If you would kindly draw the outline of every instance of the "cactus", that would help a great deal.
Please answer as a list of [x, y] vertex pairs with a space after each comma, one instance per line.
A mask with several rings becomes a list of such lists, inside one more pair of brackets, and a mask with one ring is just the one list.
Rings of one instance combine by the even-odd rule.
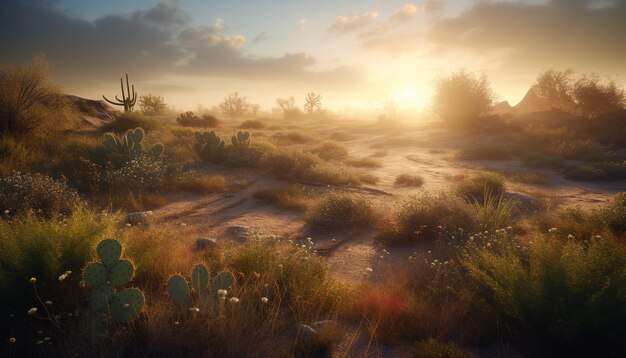
[[227, 290], [230, 288], [234, 280], [234, 276], [229, 272], [220, 272], [215, 278], [211, 286], [211, 293], [213, 296], [217, 296], [220, 289]]
[[155, 144], [148, 152], [144, 151], [143, 148], [142, 142], [145, 137], [145, 131], [140, 127], [127, 130], [124, 135], [119, 137], [112, 133], [105, 133], [103, 136], [103, 146], [108, 150], [130, 158], [134, 158], [143, 154], [147, 154], [152, 156], [157, 159], [161, 158], [164, 151], [164, 145], [160, 143]]
[[132, 112], [137, 98], [137, 94], [134, 88], [134, 83], [132, 86], [132, 93], [129, 85], [128, 74], [126, 74], [126, 80], [127, 94], [125, 94], [124, 89], [123, 80], [124, 79], [120, 78], [120, 83], [122, 94], [121, 100], [116, 94], [115, 98], [117, 102], [112, 101], [108, 99], [104, 96], [103, 97], [108, 103], [119, 106], [123, 106], [125, 113]]
[[[217, 297], [217, 291], [221, 289], [228, 290], [232, 285], [234, 281], [234, 276], [228, 272], [222, 272], [216, 276], [211, 286], [211, 295], [206, 291], [210, 280], [210, 274], [208, 269], [204, 264], [200, 263], [193, 268], [191, 275], [191, 285], [197, 298], [196, 305], [202, 307], [208, 307], [213, 301], [213, 296]], [[189, 284], [182, 276], [177, 274], [170, 277], [167, 283], [167, 289], [170, 296], [176, 305], [182, 308], [188, 308], [193, 302]]]
[[222, 160], [224, 154], [225, 142], [217, 136], [215, 132], [211, 131], [212, 132], [195, 132], [195, 143], [194, 148], [197, 154], [198, 154], [202, 161], [213, 163], [217, 163]]
[[131, 280], [134, 272], [134, 266], [129, 260], [121, 259], [122, 249], [122, 245], [116, 240], [108, 239], [100, 242], [97, 247], [96, 251], [101, 262], [95, 262], [88, 265], [83, 272], [83, 278], [86, 283], [94, 288], [90, 296], [90, 308], [93, 312], [98, 313], [104, 312], [108, 307], [114, 321], [121, 323], [127, 322], [137, 317], [144, 305], [145, 301], [143, 294], [140, 290], [133, 288], [128, 288], [116, 293], [116, 290], [121, 288]]
[[236, 135], [231, 138], [232, 145], [235, 147], [248, 147], [250, 143], [250, 136], [248, 131], [238, 131]]

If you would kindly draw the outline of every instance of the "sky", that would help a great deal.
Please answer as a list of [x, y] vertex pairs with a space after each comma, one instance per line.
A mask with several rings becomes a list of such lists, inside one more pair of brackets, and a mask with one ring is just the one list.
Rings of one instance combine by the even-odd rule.
[[267, 109], [275, 105], [276, 98], [294, 97], [300, 106], [307, 91], [322, 93], [324, 106], [337, 111], [348, 110], [373, 111], [379, 109], [385, 101], [391, 99], [408, 109], [428, 110], [434, 80], [462, 68], [487, 74], [498, 100], [515, 104], [522, 98], [540, 71], [551, 68], [603, 73], [623, 84], [626, 75], [626, 0], [531, 0], [521, 1], [401, 0], [320, 0], [313, 2], [290, 0], [133, 0], [88, 1], [84, 0], [0, 0], [0, 63], [24, 63], [40, 53], [46, 55], [54, 65], [54, 79], [66, 92], [89, 98], [113, 97], [119, 90], [119, 78], [127, 72], [140, 95], [150, 93], [160, 95], [181, 110], [218, 104], [228, 93], [236, 91]]

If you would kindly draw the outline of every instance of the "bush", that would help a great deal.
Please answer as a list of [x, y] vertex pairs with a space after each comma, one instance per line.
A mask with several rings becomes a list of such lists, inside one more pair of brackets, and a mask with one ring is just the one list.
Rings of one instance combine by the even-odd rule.
[[268, 143], [255, 142], [247, 146], [234, 146], [230, 145], [225, 147], [223, 164], [228, 167], [243, 168], [254, 168], [258, 167], [266, 156], [270, 155], [275, 151], [275, 147]]
[[317, 154], [306, 153], [299, 150], [282, 150], [271, 153], [264, 158], [262, 167], [266, 169], [271, 175], [281, 178], [286, 178], [290, 177], [299, 178], [304, 178], [307, 171], [314, 166], [323, 163]]
[[249, 129], [260, 130], [265, 128], [265, 123], [259, 120], [245, 120], [239, 127], [239, 128], [244, 129]]
[[483, 289], [484, 299], [506, 318], [519, 335], [536, 343], [547, 355], [556, 356], [582, 355], [623, 356], [626, 348], [619, 338], [626, 327], [626, 251], [623, 246], [609, 239], [597, 237], [585, 242], [558, 239], [554, 237], [536, 238], [530, 246], [523, 246], [516, 237], [505, 235], [492, 242], [490, 247], [480, 245], [469, 250], [462, 263], [468, 269], [470, 277]]
[[418, 175], [405, 174], [401, 174], [396, 177], [395, 181], [395, 185], [401, 186], [416, 187], [420, 187], [424, 184], [424, 180], [422, 176]]
[[318, 155], [321, 159], [326, 160], [339, 160], [344, 158], [348, 156], [348, 150], [346, 146], [335, 142], [328, 141], [323, 143], [311, 151], [313, 153]]
[[288, 209], [295, 209], [301, 211], [305, 211], [309, 207], [312, 200], [310, 193], [307, 193], [302, 186], [289, 185], [289, 186], [271, 189], [262, 189], [254, 193], [254, 197], [263, 201], [269, 203]]
[[323, 162], [310, 168], [305, 174], [305, 178], [310, 181], [331, 185], [357, 185], [364, 179], [369, 181], [373, 181], [371, 177], [366, 177], [364, 178], [352, 169], [336, 164]]
[[623, 109], [626, 101], [626, 95], [624, 90], [618, 86], [614, 80], [610, 80], [606, 83], [601, 83], [600, 77], [595, 74], [590, 75], [585, 75], [576, 82], [573, 89], [573, 97], [583, 116], [588, 118], [595, 119], [606, 113], [617, 111]]
[[200, 175], [196, 173], [185, 173], [185, 174], [175, 177], [172, 184], [173, 189], [186, 191], [203, 194], [208, 194], [222, 192], [226, 192], [229, 188], [229, 184], [225, 177], [221, 175]]
[[107, 171], [104, 179], [106, 184], [112, 193], [123, 193], [160, 192], [165, 189], [170, 177], [167, 166], [161, 161], [148, 156], [141, 155], [127, 162], [118, 169]]
[[200, 118], [196, 116], [190, 111], [179, 114], [176, 120], [179, 125], [186, 127], [194, 127], [209, 128], [213, 128], [218, 126], [219, 122], [217, 118], [209, 114], [205, 114]]
[[496, 197], [504, 194], [506, 190], [506, 187], [504, 178], [498, 174], [490, 172], [478, 172], [467, 178], [463, 178], [455, 184], [454, 189], [456, 195], [465, 199], [471, 202], [476, 199], [479, 202], [483, 202], [486, 190]]
[[568, 179], [582, 181], [610, 181], [624, 179], [626, 178], [626, 164], [615, 162], [604, 162], [602, 163], [596, 163], [584, 164], [574, 167], [566, 169], [563, 175]]
[[347, 164], [353, 167], [362, 168], [381, 168], [383, 165], [381, 161], [373, 158], [363, 157], [359, 158], [356, 158], [350, 159], [346, 161]]
[[475, 76], [463, 70], [461, 70], [447, 77], [441, 78], [436, 82], [433, 104], [433, 111], [447, 122], [458, 125], [469, 125], [477, 119], [490, 113], [493, 99], [494, 96], [490, 87], [489, 81], [485, 75], [480, 76]]
[[622, 192], [615, 195], [607, 206], [599, 212], [598, 217], [599, 221], [603, 223], [612, 233], [618, 236], [622, 236], [626, 235], [626, 192]]
[[223, 114], [232, 118], [242, 117], [249, 109], [250, 105], [246, 97], [241, 97], [237, 91], [228, 95], [219, 105], [220, 108]]
[[8, 135], [21, 136], [34, 133], [47, 133], [69, 128], [67, 127], [75, 121], [75, 108], [69, 101], [62, 96], [57, 88], [50, 82], [50, 66], [45, 57], [36, 57], [31, 64], [23, 65], [0, 65], [0, 136]]
[[461, 199], [441, 193], [435, 196], [424, 193], [420, 195], [413, 195], [401, 202], [394, 213], [393, 227], [384, 228], [379, 234], [379, 239], [383, 241], [398, 242], [409, 242], [421, 239], [431, 240], [437, 238], [442, 228], [454, 229], [459, 228], [472, 232], [478, 228], [478, 222], [470, 206]]
[[373, 217], [371, 209], [366, 199], [360, 196], [350, 194], [333, 192], [324, 196], [315, 206], [306, 221], [315, 228], [327, 230], [350, 228], [359, 225], [368, 225]]
[[[22, 312], [35, 305], [35, 300], [29, 278], [36, 277], [39, 285], [49, 286], [56, 281], [59, 276], [68, 270], [73, 271], [69, 278], [77, 283], [80, 279], [81, 269], [91, 258], [94, 245], [99, 241], [115, 234], [117, 220], [117, 216], [95, 213], [79, 208], [63, 220], [56, 218], [41, 220], [30, 214], [10, 220], [0, 220], [0, 252], [2, 252], [2, 265], [0, 265], [0, 312], [6, 318], [10, 310]], [[51, 292], [47, 292], [46, 298], [60, 304], [64, 301], [61, 297], [53, 297]], [[60, 292], [68, 299], [67, 292]]]
[[139, 97], [139, 105], [143, 113], [150, 115], [157, 115], [161, 113], [165, 110], [166, 106], [165, 99], [161, 96], [149, 94], [145, 95]]
[[414, 349], [414, 358], [464, 358], [468, 356], [466, 353], [453, 343], [444, 343], [434, 339], [430, 338], [431, 339], [416, 342]]
[[158, 121], [152, 118], [148, 117], [136, 112], [132, 112], [128, 113], [124, 113], [117, 116], [112, 122], [104, 124], [101, 128], [101, 132], [111, 132], [119, 134], [125, 133], [128, 129], [133, 129], [140, 127], [146, 131], [157, 129], [161, 125]]
[[23, 173], [16, 172], [6, 178], [0, 178], [0, 211], [4, 212], [7, 211], [12, 215], [21, 215], [31, 210], [35, 215], [45, 217], [52, 217], [58, 214], [68, 215], [79, 206], [84, 204], [75, 190], [71, 189], [63, 182], [57, 181], [47, 176], [40, 174]]

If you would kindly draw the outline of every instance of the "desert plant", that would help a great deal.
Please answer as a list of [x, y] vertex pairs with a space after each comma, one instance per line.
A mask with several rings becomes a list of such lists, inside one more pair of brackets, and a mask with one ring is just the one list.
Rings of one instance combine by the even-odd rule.
[[248, 147], [250, 144], [250, 135], [248, 131], [238, 131], [235, 135], [231, 137], [231, 142], [234, 147]]
[[165, 99], [161, 96], [149, 94], [145, 95], [139, 97], [139, 105], [143, 113], [150, 115], [156, 115], [160, 114], [165, 110], [166, 106]]
[[241, 97], [238, 92], [234, 92], [226, 97], [223, 102], [220, 103], [219, 106], [223, 113], [231, 118], [235, 118], [243, 116], [247, 111], [250, 105], [249, 104], [246, 97]]
[[324, 196], [314, 207], [307, 220], [309, 224], [318, 229], [330, 230], [337, 229], [350, 228], [359, 225], [367, 225], [372, 218], [372, 210], [364, 197], [351, 194], [333, 192]]
[[326, 160], [338, 160], [347, 157], [349, 153], [348, 149], [345, 145], [335, 142], [330, 141], [326, 141], [311, 151], [313, 153], [318, 155], [321, 159]]
[[626, 92], [616, 84], [615, 80], [609, 80], [605, 83], [602, 83], [599, 75], [595, 74], [585, 75], [578, 80], [574, 85], [573, 94], [574, 99], [582, 115], [587, 118], [596, 119], [603, 114], [623, 109], [626, 102]]
[[504, 194], [494, 195], [489, 187], [485, 187], [482, 201], [479, 201], [473, 197], [472, 202], [476, 217], [480, 226], [481, 230], [495, 230], [504, 228], [509, 226], [513, 212], [516, 206], [516, 203], [510, 199], [504, 198]]
[[[216, 275], [211, 286], [210, 294], [207, 290], [210, 280], [210, 273], [208, 268], [204, 264], [199, 263], [192, 269], [191, 276], [191, 291], [188, 283], [183, 276], [179, 274], [173, 275], [169, 278], [166, 287], [171, 299], [178, 307], [183, 309], [196, 308], [205, 310], [210, 306], [215, 299], [220, 299], [220, 311], [223, 311], [223, 302], [227, 296], [227, 292], [234, 282], [234, 276], [229, 272], [224, 271]], [[193, 300], [194, 296], [197, 299]]]
[[573, 99], [572, 77], [574, 73], [574, 71], [570, 69], [558, 71], [560, 70], [549, 69], [542, 72], [538, 77], [533, 87], [534, 93], [543, 101], [545, 108], [556, 108], [564, 111], [573, 112], [575, 109], [576, 105]]
[[71, 122], [72, 113], [70, 104], [61, 95], [56, 87], [49, 81], [50, 66], [45, 57], [36, 57], [31, 64], [21, 65], [0, 65], [0, 136], [7, 134], [17, 136], [23, 136], [37, 131], [66, 129]]
[[423, 177], [419, 175], [405, 174], [399, 174], [395, 179], [394, 184], [400, 186], [421, 187], [424, 183], [424, 179]]
[[103, 136], [103, 146], [109, 151], [131, 159], [135, 158], [141, 155], [149, 155], [158, 159], [163, 155], [164, 148], [163, 144], [159, 143], [155, 144], [149, 151], [144, 151], [142, 144], [142, 142], [145, 137], [145, 131], [140, 127], [138, 127], [133, 130], [126, 131], [125, 135], [120, 137], [112, 133], [105, 133]]
[[505, 179], [500, 175], [492, 172], [480, 171], [466, 178], [463, 178], [456, 182], [453, 189], [456, 195], [466, 199], [471, 203], [475, 198], [479, 203], [483, 201], [485, 192], [488, 191], [491, 195], [500, 196], [504, 194], [506, 189]]
[[120, 78], [120, 83], [122, 95], [121, 100], [116, 94], [115, 98], [117, 102], [112, 101], [108, 99], [103, 95], [103, 98], [109, 103], [113, 105], [120, 106], [124, 106], [124, 113], [132, 112], [136, 102], [137, 98], [137, 93], [134, 88], [134, 83], [132, 86], [132, 93], [129, 84], [128, 74], [126, 74], [126, 81], [127, 93], [124, 92], [124, 85], [123, 80], [124, 79]]
[[104, 174], [103, 180], [101, 184], [103, 189], [107, 189], [112, 193], [125, 193], [142, 194], [148, 192], [154, 193], [163, 191], [174, 173], [171, 172], [169, 167], [161, 160], [154, 160], [154, 157], [145, 155], [139, 155], [126, 161], [117, 168], [109, 168]]
[[138, 112], [131, 112], [129, 113], [124, 113], [117, 115], [113, 121], [104, 124], [100, 129], [103, 133], [112, 132], [119, 134], [123, 134], [128, 130], [140, 127], [146, 131], [150, 131], [159, 128], [161, 124], [158, 120], [145, 116]]
[[294, 119], [300, 116], [300, 109], [295, 106], [295, 97], [284, 98], [278, 98], [276, 101], [283, 113], [284, 118], [289, 119]]
[[473, 120], [486, 115], [490, 113], [493, 99], [493, 94], [488, 80], [485, 75], [480, 76], [476, 76], [464, 70], [461, 70], [447, 77], [440, 78], [435, 85], [435, 93], [433, 103], [433, 111], [444, 120], [450, 123], [458, 125], [470, 125]]
[[84, 203], [76, 191], [68, 187], [66, 183], [41, 174], [21, 173], [15, 172], [10, 175], [0, 179], [0, 211], [8, 213], [11, 215], [19, 215], [31, 211], [37, 216], [44, 217], [53, 217], [58, 214], [69, 214]]
[[191, 110], [186, 112], [182, 113], [178, 116], [176, 120], [179, 125], [187, 127], [200, 127], [204, 128], [211, 127], [215, 127], [219, 124], [217, 118], [209, 114], [205, 114], [200, 118], [195, 115]]
[[[134, 266], [130, 260], [121, 259], [122, 245], [116, 240], [108, 239], [100, 242], [96, 249], [100, 262], [93, 262], [84, 269], [83, 276], [84, 282], [93, 288], [90, 297], [90, 308], [93, 313], [109, 312], [111, 317], [115, 322], [122, 323], [131, 321], [138, 317], [145, 303], [143, 292], [136, 288], [128, 288], [118, 291], [132, 279], [134, 271]], [[96, 318], [95, 324], [100, 321]]]
[[304, 109], [306, 113], [311, 114], [315, 112], [315, 111], [319, 111], [321, 110], [322, 102], [321, 104], [322, 99], [321, 95], [312, 92], [308, 93], [305, 99]]
[[195, 132], [195, 141], [194, 148], [196, 152], [202, 161], [213, 163], [219, 163], [223, 158], [224, 154], [225, 142], [213, 131], [209, 132]]

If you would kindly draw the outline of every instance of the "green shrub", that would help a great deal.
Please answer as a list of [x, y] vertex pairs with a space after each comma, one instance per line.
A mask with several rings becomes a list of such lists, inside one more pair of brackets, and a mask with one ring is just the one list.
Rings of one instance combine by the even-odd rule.
[[120, 134], [124, 133], [128, 130], [133, 129], [140, 127], [147, 131], [153, 130], [160, 127], [160, 123], [156, 120], [152, 118], [143, 115], [137, 112], [131, 112], [118, 115], [112, 122], [106, 124], [101, 127], [101, 131], [105, 133], [107, 132], [111, 132]]
[[364, 197], [351, 194], [333, 192], [324, 196], [314, 207], [307, 220], [309, 224], [318, 229], [331, 230], [336, 229], [351, 228], [358, 225], [365, 225], [369, 224], [372, 218], [372, 211], [367, 201]]
[[[0, 220], [0, 251], [2, 255], [0, 270], [0, 310], [4, 317], [7, 310], [19, 309], [22, 313], [32, 306], [34, 298], [29, 278], [35, 277], [40, 285], [48, 286], [58, 281], [58, 277], [67, 271], [72, 271], [70, 278], [79, 280], [81, 269], [91, 258], [96, 243], [115, 234], [118, 219], [115, 215], [100, 214], [82, 209], [78, 209], [62, 220], [55, 218], [43, 220], [29, 214], [10, 220]], [[59, 303], [64, 301], [59, 299]]]
[[408, 242], [420, 239], [435, 239], [442, 228], [454, 229], [461, 228], [467, 231], [475, 231], [478, 227], [478, 223], [470, 205], [459, 198], [441, 193], [435, 196], [426, 193], [419, 195], [413, 195], [401, 202], [394, 213], [393, 225], [384, 229], [378, 236], [382, 241], [401, 242]]
[[313, 153], [318, 155], [321, 159], [326, 160], [339, 160], [344, 158], [348, 156], [348, 150], [346, 146], [339, 143], [327, 141], [323, 143], [311, 151]]
[[626, 327], [626, 248], [608, 238], [595, 237], [588, 241], [564, 240], [553, 236], [536, 238], [526, 246], [520, 242], [518, 238], [502, 234], [498, 239], [489, 241], [488, 245], [479, 245], [469, 248], [462, 261], [472, 279], [483, 289], [484, 300], [508, 320], [517, 335], [533, 341], [549, 356], [591, 355], [598, 356], [623, 356], [626, 348], [619, 337]]
[[12, 215], [19, 215], [31, 211], [37, 216], [48, 217], [52, 217], [58, 214], [69, 214], [78, 206], [82, 205], [83, 203], [77, 192], [69, 187], [63, 182], [57, 181], [47, 176], [40, 174], [23, 173], [15, 172], [11, 175], [4, 178], [0, 178], [0, 211], [4, 212], [7, 211]]
[[482, 202], [484, 198], [485, 191], [489, 191], [492, 195], [497, 196], [503, 195], [506, 191], [506, 187], [504, 178], [498, 174], [490, 172], [478, 172], [467, 178], [463, 178], [455, 184], [454, 189], [456, 195], [470, 201], [475, 200]]
[[480, 202], [474, 198], [472, 205], [474, 209], [475, 215], [481, 230], [493, 230], [502, 229], [508, 227], [511, 222], [511, 218], [516, 205], [516, 203], [510, 199], [505, 198], [502, 194], [496, 196], [487, 190], [483, 196], [483, 201]]

